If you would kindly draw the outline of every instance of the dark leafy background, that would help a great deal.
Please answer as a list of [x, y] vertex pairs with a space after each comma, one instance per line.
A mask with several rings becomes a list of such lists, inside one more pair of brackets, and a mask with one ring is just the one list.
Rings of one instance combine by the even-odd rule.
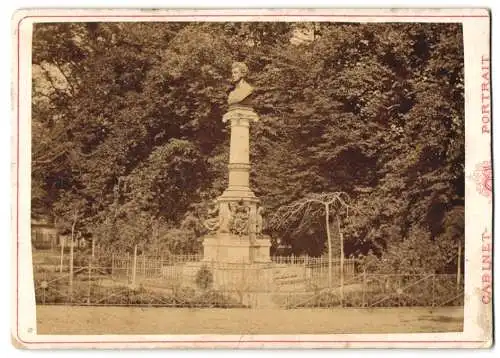
[[[179, 253], [199, 252], [207, 203], [221, 193], [226, 186], [229, 131], [221, 121], [226, 106], [231, 62], [245, 60], [250, 70], [249, 80], [256, 88], [256, 109], [262, 120], [251, 128], [251, 185], [269, 212], [311, 193], [346, 191], [360, 210], [349, 217], [345, 225], [346, 255], [383, 257], [390, 270], [410, 270], [415, 267], [448, 272], [456, 263], [456, 246], [463, 240], [464, 176], [464, 92], [462, 30], [458, 24], [404, 24], [276, 23], [62, 23], [35, 25], [33, 43], [33, 125], [32, 216], [51, 216], [62, 231], [70, 229], [75, 209], [78, 213], [77, 231], [85, 238], [94, 238], [101, 246], [116, 250], [127, 250], [139, 243], [140, 250], [159, 249]], [[321, 218], [309, 218], [308, 225], [270, 233], [274, 243], [289, 244], [294, 254], [321, 255], [325, 250], [325, 228]], [[307, 29], [312, 39], [298, 44], [291, 41], [298, 29]]]

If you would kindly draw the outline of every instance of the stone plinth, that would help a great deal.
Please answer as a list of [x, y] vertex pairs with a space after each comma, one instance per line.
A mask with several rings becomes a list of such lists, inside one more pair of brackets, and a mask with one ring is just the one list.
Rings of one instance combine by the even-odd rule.
[[269, 236], [265, 235], [260, 238], [254, 239], [250, 247], [252, 253], [253, 263], [267, 263], [271, 262], [270, 253], [271, 242]]
[[189, 262], [184, 264], [182, 273], [183, 277], [183, 285], [194, 289], [198, 289], [196, 282], [196, 275], [202, 267], [206, 268], [212, 273], [213, 277], [212, 288], [235, 300], [235, 301], [252, 308], [266, 308], [275, 307], [274, 267], [274, 263], [229, 263], [200, 261], [198, 262]]
[[227, 263], [247, 264], [258, 263], [266, 263], [271, 262], [270, 257], [270, 248], [271, 244], [269, 238], [265, 236], [260, 239], [251, 239], [249, 235], [240, 236], [229, 233], [218, 233], [205, 236], [203, 243], [204, 254], [202, 260], [206, 262]]
[[273, 288], [273, 263], [267, 263], [240, 264], [236, 263], [219, 263], [211, 266], [214, 277], [213, 286], [215, 289], [225, 293], [242, 304], [250, 307], [261, 308], [272, 306]]

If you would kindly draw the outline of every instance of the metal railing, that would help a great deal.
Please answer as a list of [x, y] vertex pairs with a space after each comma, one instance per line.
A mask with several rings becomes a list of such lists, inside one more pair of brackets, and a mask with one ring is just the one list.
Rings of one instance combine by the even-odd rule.
[[325, 258], [299, 257], [273, 257], [271, 263], [263, 268], [250, 265], [228, 264], [201, 261], [201, 255], [133, 255], [127, 254], [95, 257], [79, 254], [75, 255], [72, 280], [70, 280], [69, 260], [48, 254], [34, 257], [35, 292], [37, 304], [122, 305], [152, 305], [182, 307], [249, 307], [255, 298], [272, 301], [272, 306], [286, 308], [350, 306], [355, 307], [436, 306], [463, 304], [463, 287], [457, 285], [456, 275], [423, 274], [419, 275], [395, 274], [378, 274], [362, 271], [354, 259], [344, 259], [344, 278], [342, 286], [338, 274], [340, 270], [340, 260], [333, 260], [331, 264], [334, 279], [333, 286], [328, 278], [329, 261]]

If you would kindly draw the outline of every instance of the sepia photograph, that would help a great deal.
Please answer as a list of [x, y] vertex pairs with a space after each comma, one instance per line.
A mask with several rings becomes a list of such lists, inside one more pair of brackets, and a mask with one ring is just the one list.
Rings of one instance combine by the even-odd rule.
[[[46, 20], [33, 23], [30, 42], [29, 199], [29, 254], [36, 325], [30, 329], [38, 335], [288, 335], [464, 333], [465, 287], [468, 276], [466, 228], [466, 179], [491, 210], [492, 178], [489, 158], [466, 174], [466, 93], [463, 21], [373, 21], [312, 18], [284, 20], [261, 17], [255, 21], [215, 18], [190, 20], [179, 16], [179, 20]], [[485, 116], [489, 103], [482, 103], [482, 129], [490, 137]], [[491, 290], [483, 287], [482, 296], [474, 300], [490, 304]], [[484, 57], [478, 68], [489, 68], [489, 58]], [[483, 255], [482, 265], [492, 265]]]

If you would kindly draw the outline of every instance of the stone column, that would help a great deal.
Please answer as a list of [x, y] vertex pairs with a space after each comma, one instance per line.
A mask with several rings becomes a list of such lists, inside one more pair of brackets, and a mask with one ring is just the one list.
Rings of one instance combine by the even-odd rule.
[[250, 122], [258, 121], [258, 116], [250, 107], [233, 107], [223, 116], [223, 122], [229, 121], [231, 126], [230, 149], [230, 156], [228, 168], [229, 170], [229, 182], [228, 187], [219, 199], [234, 201], [256, 198], [249, 185], [250, 160], [249, 155], [249, 130]]

